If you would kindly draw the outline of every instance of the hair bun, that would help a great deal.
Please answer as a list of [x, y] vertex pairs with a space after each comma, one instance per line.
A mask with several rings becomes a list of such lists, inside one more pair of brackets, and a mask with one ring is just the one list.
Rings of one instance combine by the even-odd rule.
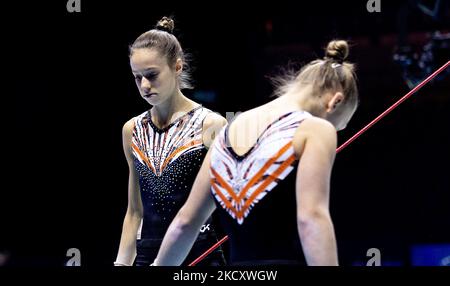
[[173, 33], [174, 27], [174, 20], [168, 17], [163, 17], [162, 19], [158, 21], [155, 27], [155, 29], [167, 32], [171, 34]]
[[339, 63], [343, 63], [348, 56], [349, 52], [349, 46], [346, 40], [335, 40], [330, 42], [329, 41], [325, 54], [325, 59], [330, 59], [335, 61]]

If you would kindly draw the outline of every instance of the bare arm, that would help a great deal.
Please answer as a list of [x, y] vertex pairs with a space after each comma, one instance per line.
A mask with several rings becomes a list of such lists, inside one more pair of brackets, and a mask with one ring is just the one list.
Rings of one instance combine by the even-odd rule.
[[338, 265], [337, 248], [333, 225], [329, 211], [330, 180], [332, 167], [334, 162], [337, 141], [335, 128], [325, 120], [316, 118], [311, 118], [302, 123], [294, 139], [294, 146], [301, 146], [302, 150], [297, 152], [300, 156], [296, 186], [297, 214], [298, 230], [306, 260], [309, 265]]
[[199, 233], [201, 227], [211, 215], [216, 208], [214, 200], [210, 191], [210, 176], [209, 172], [210, 166], [210, 156], [211, 150], [209, 150], [205, 158], [194, 183], [190, 194], [186, 202], [179, 211], [169, 227], [165, 235], [154, 264], [158, 266], [173, 265], [180, 265], [186, 258]]
[[132, 265], [136, 256], [136, 242], [138, 229], [140, 225], [143, 214], [143, 210], [139, 187], [138, 175], [135, 170], [132, 157], [131, 144], [132, 134], [134, 126], [133, 119], [125, 124], [123, 128], [123, 142], [124, 152], [128, 163], [129, 169], [128, 201], [128, 205], [126, 214], [123, 223], [122, 233], [118, 252], [115, 265]]

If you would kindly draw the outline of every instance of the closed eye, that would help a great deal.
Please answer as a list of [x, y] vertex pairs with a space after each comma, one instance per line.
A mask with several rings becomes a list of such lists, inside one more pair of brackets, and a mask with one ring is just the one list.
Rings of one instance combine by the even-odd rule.
[[158, 77], [159, 73], [151, 71], [147, 71], [149, 72], [145, 72], [141, 75], [144, 77], [149, 80], [149, 81], [154, 80]]

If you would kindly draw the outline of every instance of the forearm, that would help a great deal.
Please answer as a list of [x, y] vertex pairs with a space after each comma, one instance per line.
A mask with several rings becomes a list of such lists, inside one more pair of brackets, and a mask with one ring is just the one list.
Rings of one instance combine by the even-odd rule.
[[118, 252], [116, 260], [116, 264], [127, 265], [132, 265], [136, 256], [136, 245], [137, 233], [140, 226], [141, 220], [141, 216], [130, 214], [132, 213], [127, 213], [124, 220], [123, 225], [121, 238]]
[[199, 233], [201, 223], [189, 222], [183, 220], [182, 215], [178, 214], [169, 227], [165, 235], [156, 259], [154, 264], [157, 266], [167, 266], [180, 265], [184, 261], [193, 245]]
[[320, 216], [316, 216], [312, 218], [299, 221], [298, 229], [301, 240], [304, 253], [308, 265], [313, 266], [338, 266], [337, 247], [333, 224], [330, 217], [327, 215], [322, 215]]

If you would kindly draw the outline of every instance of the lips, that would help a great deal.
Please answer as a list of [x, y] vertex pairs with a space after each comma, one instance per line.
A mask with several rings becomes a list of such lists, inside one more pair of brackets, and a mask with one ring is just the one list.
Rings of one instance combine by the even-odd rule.
[[145, 98], [149, 98], [153, 97], [157, 95], [156, 93], [148, 93], [150, 94], [145, 94], [144, 96]]

